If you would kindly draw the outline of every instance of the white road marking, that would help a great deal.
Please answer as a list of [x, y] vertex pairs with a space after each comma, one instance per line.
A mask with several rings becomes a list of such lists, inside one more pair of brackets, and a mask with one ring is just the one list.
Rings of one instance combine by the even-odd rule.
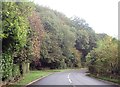
[[69, 79], [69, 82], [72, 83], [71, 79]]
[[68, 75], [68, 80], [70, 77], [69, 78], [70, 74], [70, 72]]
[[70, 78], [70, 74], [69, 72], [67, 79], [68, 77], [69, 82], [72, 83], [72, 80]]

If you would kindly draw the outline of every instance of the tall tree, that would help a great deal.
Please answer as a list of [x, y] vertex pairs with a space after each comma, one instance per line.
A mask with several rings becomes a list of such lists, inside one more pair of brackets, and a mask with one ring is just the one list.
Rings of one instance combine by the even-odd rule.
[[35, 69], [33, 68], [37, 68], [41, 66], [41, 63], [39, 62], [40, 56], [40, 49], [42, 38], [44, 34], [43, 27], [41, 23], [40, 17], [38, 16], [37, 12], [33, 11], [35, 12], [32, 12], [32, 14], [29, 18], [30, 25], [32, 29], [31, 36], [31, 42], [32, 46], [31, 47], [33, 48], [31, 48], [33, 59], [32, 58], [32, 62], [31, 65], [32, 63], [31, 68]]
[[[19, 54], [18, 53], [25, 47], [26, 47], [28, 35], [29, 30], [30, 30], [29, 26], [28, 17], [30, 14], [32, 10], [31, 6], [29, 5], [32, 3], [22, 2], [2, 2], [2, 38], [1, 36], [2, 40], [2, 47], [3, 53], [2, 60], [3, 58], [2, 63], [3, 75], [2, 80], [9, 79], [13, 76], [14, 76], [13, 72], [15, 67], [17, 67], [13, 64], [16, 64], [16, 59], [18, 64], [18, 62], [20, 62], [19, 63], [23, 61], [23, 58], [21, 59], [21, 57], [18, 58]], [[25, 60], [26, 58], [26, 57], [24, 58]], [[17, 60], [21, 60], [20, 61], [19, 61]]]

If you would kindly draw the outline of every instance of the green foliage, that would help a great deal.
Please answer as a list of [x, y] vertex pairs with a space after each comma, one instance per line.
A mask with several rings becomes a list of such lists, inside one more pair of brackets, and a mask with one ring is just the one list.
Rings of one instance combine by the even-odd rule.
[[15, 81], [19, 80], [20, 76], [21, 76], [19, 66], [18, 64], [13, 64], [12, 74], [12, 78], [14, 78], [14, 82]]
[[[30, 14], [33, 8], [29, 5], [33, 5], [31, 3], [27, 2], [2, 2], [2, 32], [0, 36], [2, 39], [2, 49], [3, 53], [2, 56], [2, 65], [3, 75], [2, 80], [10, 80], [15, 79], [11, 77], [15, 77], [17, 76], [16, 74], [20, 75], [19, 74], [20, 72], [19, 68], [20, 67], [15, 67], [15, 64], [19, 64], [17, 65], [19, 66], [20, 63], [24, 62], [29, 59], [28, 58], [29, 53], [27, 52], [30, 52], [28, 48], [29, 48], [28, 42], [30, 28], [29, 25], [28, 17]], [[16, 73], [13, 71], [16, 70]], [[15, 76], [13, 75], [14, 73], [15, 75]]]
[[[75, 66], [79, 67], [81, 65], [79, 64], [77, 65], [75, 61], [80, 61], [80, 58], [76, 58], [76, 53], [74, 55], [71, 50], [73, 48], [74, 48], [76, 38], [76, 34], [74, 30], [75, 29], [70, 26], [70, 19], [69, 19], [62, 14], [58, 12], [51, 10], [50, 9], [38, 6], [36, 6], [36, 10], [40, 16], [43, 25], [46, 33], [45, 32], [45, 36], [42, 41], [41, 50], [41, 56], [40, 60], [42, 67], [59, 68], [73, 67]], [[77, 51], [73, 51], [75, 52]], [[74, 65], [73, 63], [74, 61]]]
[[[36, 5], [36, 10], [38, 13], [40, 17], [44, 28], [46, 33], [45, 37], [42, 43], [41, 50], [41, 58], [40, 60], [42, 64], [49, 66], [49, 62], [50, 63], [54, 63], [54, 62], [58, 63], [55, 65], [59, 65], [60, 68], [61, 62], [61, 61], [65, 63], [65, 66], [70, 67], [81, 66], [80, 62], [84, 62], [86, 61], [85, 57], [91, 49], [92, 50], [95, 46], [96, 48], [96, 35], [94, 31], [89, 26], [86, 22], [86, 21], [77, 17], [74, 17], [70, 19], [68, 18], [64, 15], [58, 12], [45, 7], [42, 7], [38, 5]], [[64, 59], [63, 61], [60, 59]], [[73, 49], [75, 50], [70, 50]], [[81, 56], [76, 56], [79, 55]], [[57, 58], [57, 62], [56, 60]], [[78, 50], [80, 51], [77, 51]], [[53, 64], [50, 64], [51, 65]]]
[[12, 76], [13, 63], [12, 56], [9, 52], [7, 52], [2, 55], [3, 56], [2, 59], [2, 71], [3, 71], [2, 75], [2, 79], [3, 81], [7, 79], [9, 80]]
[[[27, 8], [28, 8], [26, 4], [21, 2], [20, 3], [10, 2], [2, 2], [3, 6], [2, 4], [2, 26], [3, 36], [4, 34], [5, 38], [3, 38], [3, 51], [5, 51], [9, 48], [13, 51], [19, 51], [20, 48], [26, 46], [24, 45], [28, 42], [26, 40], [28, 31], [29, 29], [27, 17], [27, 14], [24, 13], [27, 13], [31, 10], [27, 10]], [[25, 11], [24, 8], [26, 8], [26, 9]]]
[[[71, 68], [84, 66], [86, 61], [89, 68], [90, 72], [100, 74], [104, 74], [104, 75], [108, 74], [117, 75], [118, 71], [120, 71], [119, 69], [118, 62], [120, 59], [118, 56], [118, 51], [117, 49], [118, 45], [118, 41], [114, 38], [112, 38], [105, 34], [96, 34], [92, 28], [87, 24], [85, 20], [78, 18], [79, 17], [68, 18], [64, 15], [58, 12], [45, 7], [42, 7], [38, 5], [35, 5], [35, 9], [34, 10], [34, 5], [33, 3], [25, 2], [2, 2], [2, 17], [0, 23], [2, 23], [2, 31], [0, 31], [0, 38], [2, 38], [2, 48], [3, 52], [2, 57], [2, 63], [3, 73], [2, 80], [8, 80], [15, 79], [27, 72], [28, 72], [29, 64], [30, 62], [30, 68], [33, 69], [51, 68], [52, 69], [57, 68], [61, 69], [71, 67]], [[106, 68], [102, 67], [106, 66]]]
[[119, 72], [118, 67], [118, 57], [119, 59], [118, 54], [118, 41], [112, 38], [107, 36], [108, 37], [106, 37], [103, 39], [99, 41], [98, 40], [98, 44], [97, 42], [98, 47], [91, 51], [87, 56], [87, 63], [89, 67], [91, 73], [95, 73], [97, 74], [111, 76], [113, 77], [113, 74], [115, 78], [117, 76]]
[[71, 17], [71, 25], [70, 26], [74, 29], [76, 29], [74, 31], [76, 35], [75, 46], [77, 50], [79, 50], [80, 53], [82, 53], [81, 60], [81, 65], [84, 66], [85, 66], [86, 58], [85, 57], [90, 51], [91, 50], [95, 47], [96, 47], [96, 43], [97, 39], [95, 32], [93, 31], [91, 27], [89, 27], [89, 26], [84, 19], [81, 19], [77, 17], [73, 17], [72, 19]]

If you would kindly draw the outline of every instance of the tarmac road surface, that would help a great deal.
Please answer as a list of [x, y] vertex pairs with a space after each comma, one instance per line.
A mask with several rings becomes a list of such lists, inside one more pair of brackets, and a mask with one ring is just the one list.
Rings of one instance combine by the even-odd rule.
[[57, 87], [61, 86], [61, 87], [65, 86], [63, 87], [119, 87], [112, 83], [107, 81], [99, 80], [98, 79], [87, 76], [86, 77], [87, 72], [86, 74], [87, 69], [83, 69], [85, 68], [78, 70], [71, 70], [62, 72], [58, 72], [48, 76], [35, 82], [32, 84], [31, 85], [31, 86], [35, 85], [33, 86], [37, 85], [37, 86], [39, 85], [41, 87], [41, 86], [48, 87], [55, 87], [53, 86]]

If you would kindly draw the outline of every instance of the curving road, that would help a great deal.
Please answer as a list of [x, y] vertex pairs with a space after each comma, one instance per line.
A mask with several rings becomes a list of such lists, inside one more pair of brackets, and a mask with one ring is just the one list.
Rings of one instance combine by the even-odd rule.
[[80, 69], [82, 70], [71, 70], [63, 72], [58, 72], [48, 76], [35, 82], [32, 84], [31, 83], [32, 87], [34, 85], [43, 85], [41, 86], [45, 85], [49, 86], [52, 85], [51, 87], [55, 86], [56, 85], [62, 85], [66, 87], [68, 86], [69, 87], [80, 87], [78, 86], [82, 87], [80, 86], [87, 87], [85, 86], [89, 87], [91, 86], [91, 87], [95, 86], [96, 87], [102, 86], [100, 87], [119, 87], [115, 85], [112, 85], [114, 84], [106, 81], [98, 80], [94, 78], [92, 78], [88, 76], [86, 76], [86, 71], [88, 70], [84, 69]]

